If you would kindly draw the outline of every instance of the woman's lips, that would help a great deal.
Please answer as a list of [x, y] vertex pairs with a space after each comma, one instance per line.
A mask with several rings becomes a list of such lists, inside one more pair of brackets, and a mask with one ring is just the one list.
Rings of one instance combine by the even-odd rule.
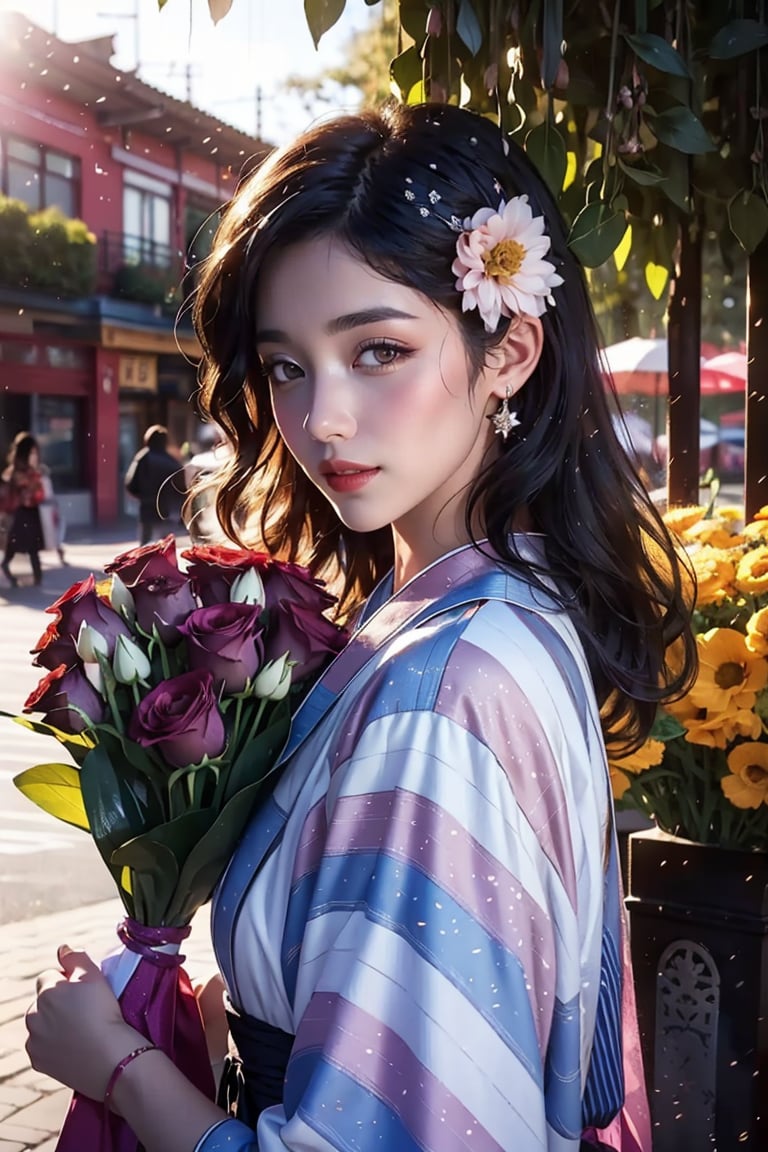
[[324, 461], [320, 464], [319, 470], [331, 489], [337, 492], [350, 492], [359, 490], [371, 481], [379, 472], [380, 468], [372, 468], [364, 464], [338, 459], [340, 460]]

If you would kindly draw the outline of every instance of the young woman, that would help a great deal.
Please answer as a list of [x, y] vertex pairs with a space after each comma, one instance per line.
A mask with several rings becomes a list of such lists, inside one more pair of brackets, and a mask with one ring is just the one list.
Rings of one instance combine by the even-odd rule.
[[117, 1064], [122, 1068], [111, 1097], [149, 1152], [328, 1150], [567, 1150], [599, 1145], [650, 1152], [606, 765], [605, 738], [629, 746], [646, 735], [658, 700], [687, 684], [693, 663], [684, 578], [670, 542], [614, 434], [598, 363], [596, 334], [582, 271], [568, 250], [563, 223], [539, 175], [488, 120], [448, 106], [421, 106], [346, 117], [319, 125], [270, 159], [240, 190], [227, 211], [199, 289], [194, 315], [205, 356], [202, 403], [232, 441], [233, 454], [217, 507], [230, 534], [312, 567], [336, 589], [354, 635], [297, 714], [275, 792], [247, 833], [217, 893], [212, 926], [243, 1066], [236, 1118], [225, 1116], [123, 1022], [111, 993], [86, 955], [63, 951], [29, 1019], [34, 1066], [99, 1099]]
[[10, 563], [17, 554], [28, 554], [35, 584], [40, 584], [42, 580], [42, 570], [39, 554], [44, 544], [40, 512], [40, 506], [45, 498], [44, 480], [40, 464], [39, 449], [36, 439], [29, 432], [19, 432], [14, 439], [8, 457], [7, 466], [1, 475], [7, 508], [10, 519], [6, 547], [1, 566], [12, 587], [18, 585], [17, 577], [10, 572]]

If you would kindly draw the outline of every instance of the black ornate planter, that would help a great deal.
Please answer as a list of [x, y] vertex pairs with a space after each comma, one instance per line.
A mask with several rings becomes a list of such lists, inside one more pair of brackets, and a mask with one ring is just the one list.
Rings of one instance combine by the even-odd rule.
[[768, 854], [729, 850], [684, 841], [656, 830], [633, 833], [629, 839], [630, 892], [627, 900], [638, 1010], [654, 1133], [653, 1152], [766, 1152], [768, 1148]]

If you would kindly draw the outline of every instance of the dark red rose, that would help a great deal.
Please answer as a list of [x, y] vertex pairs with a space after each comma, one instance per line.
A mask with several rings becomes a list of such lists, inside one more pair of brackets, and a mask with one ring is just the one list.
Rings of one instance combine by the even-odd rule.
[[106, 566], [105, 572], [117, 574], [132, 594], [135, 603], [137, 624], [145, 632], [151, 635], [156, 625], [162, 641], [169, 646], [179, 642], [180, 635], [178, 626], [197, 605], [187, 575], [179, 570], [176, 560], [175, 537], [169, 536], [162, 541], [126, 552]]
[[224, 721], [217, 704], [212, 673], [206, 670], [193, 670], [162, 682], [142, 699], [132, 714], [128, 727], [128, 737], [143, 747], [154, 747], [165, 762], [173, 768], [180, 768], [199, 764], [205, 756], [215, 758], [223, 751], [226, 743]]
[[253, 678], [263, 663], [263, 630], [260, 605], [224, 602], [216, 605], [199, 608], [192, 612], [180, 626], [180, 630], [187, 640], [188, 663], [191, 668], [207, 669], [213, 674], [216, 691], [222, 689], [230, 695], [244, 690], [248, 680]]
[[34, 665], [52, 670], [61, 665], [68, 667], [75, 665], [78, 661], [74, 640], [70, 635], [60, 636], [57, 621], [51, 621], [43, 634], [39, 639], [32, 650]]
[[265, 649], [266, 660], [278, 660], [287, 650], [291, 661], [298, 662], [292, 673], [293, 682], [298, 682], [319, 669], [333, 656], [343, 648], [347, 640], [347, 634], [321, 615], [315, 607], [308, 607], [298, 602], [282, 600], [270, 613]]
[[229, 591], [239, 576], [255, 567], [263, 577], [269, 563], [269, 558], [266, 553], [226, 546], [212, 545], [195, 547], [182, 553], [183, 558], [188, 562], [187, 571], [195, 592], [204, 606], [222, 603], [229, 600]]
[[[85, 623], [101, 635], [106, 641], [109, 657], [113, 652], [118, 635], [131, 636], [130, 630], [125, 621], [97, 591], [94, 578], [91, 573], [86, 579], [71, 586], [47, 611], [55, 613], [57, 618], [54, 624], [50, 625], [34, 650], [37, 656], [36, 664], [51, 668], [55, 666], [52, 662], [58, 650], [62, 657], [62, 662], [69, 663], [66, 641], [70, 637], [74, 649], [81, 624]], [[57, 638], [65, 642], [63, 647], [54, 644]], [[53, 651], [47, 650], [53, 646]]]
[[172, 579], [180, 574], [176, 558], [175, 536], [169, 535], [161, 541], [127, 551], [121, 554], [105, 566], [105, 572], [118, 574], [125, 585], [131, 589], [139, 582], [153, 582], [161, 578]]
[[319, 582], [314, 579], [308, 569], [299, 565], [275, 560], [270, 566], [264, 580], [265, 588], [266, 608], [270, 610], [283, 600], [301, 604], [314, 610], [316, 614], [320, 614], [335, 603], [334, 598], [328, 594]]
[[24, 712], [43, 712], [43, 721], [65, 733], [77, 734], [105, 719], [106, 709], [103, 700], [78, 668], [68, 668], [64, 663], [46, 674], [25, 702]]

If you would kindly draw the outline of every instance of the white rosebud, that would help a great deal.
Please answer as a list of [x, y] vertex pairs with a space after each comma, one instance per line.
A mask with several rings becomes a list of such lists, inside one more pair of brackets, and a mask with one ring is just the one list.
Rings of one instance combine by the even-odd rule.
[[258, 571], [254, 568], [249, 568], [235, 579], [230, 589], [230, 602], [246, 603], [257, 605], [263, 608], [266, 602], [263, 581]]
[[107, 656], [109, 647], [107, 639], [94, 628], [82, 620], [78, 633], [76, 644], [76, 651], [81, 660], [86, 664], [94, 664], [98, 666], [98, 655]]
[[103, 697], [105, 697], [104, 679], [100, 664], [87, 662], [83, 666], [83, 671], [86, 678], [95, 690]]
[[117, 574], [113, 574], [110, 584], [109, 593], [109, 601], [112, 608], [122, 617], [132, 623], [135, 618], [135, 604], [133, 596], [124, 583]]
[[151, 670], [150, 662], [147, 656], [135, 641], [121, 634], [117, 639], [112, 664], [115, 679], [119, 682], [128, 685], [132, 684], [137, 680], [145, 680], [149, 677]]
[[253, 682], [253, 692], [256, 697], [274, 701], [279, 701], [285, 697], [290, 687], [293, 662], [289, 662], [289, 653], [287, 652], [276, 660], [267, 662], [255, 678]]

